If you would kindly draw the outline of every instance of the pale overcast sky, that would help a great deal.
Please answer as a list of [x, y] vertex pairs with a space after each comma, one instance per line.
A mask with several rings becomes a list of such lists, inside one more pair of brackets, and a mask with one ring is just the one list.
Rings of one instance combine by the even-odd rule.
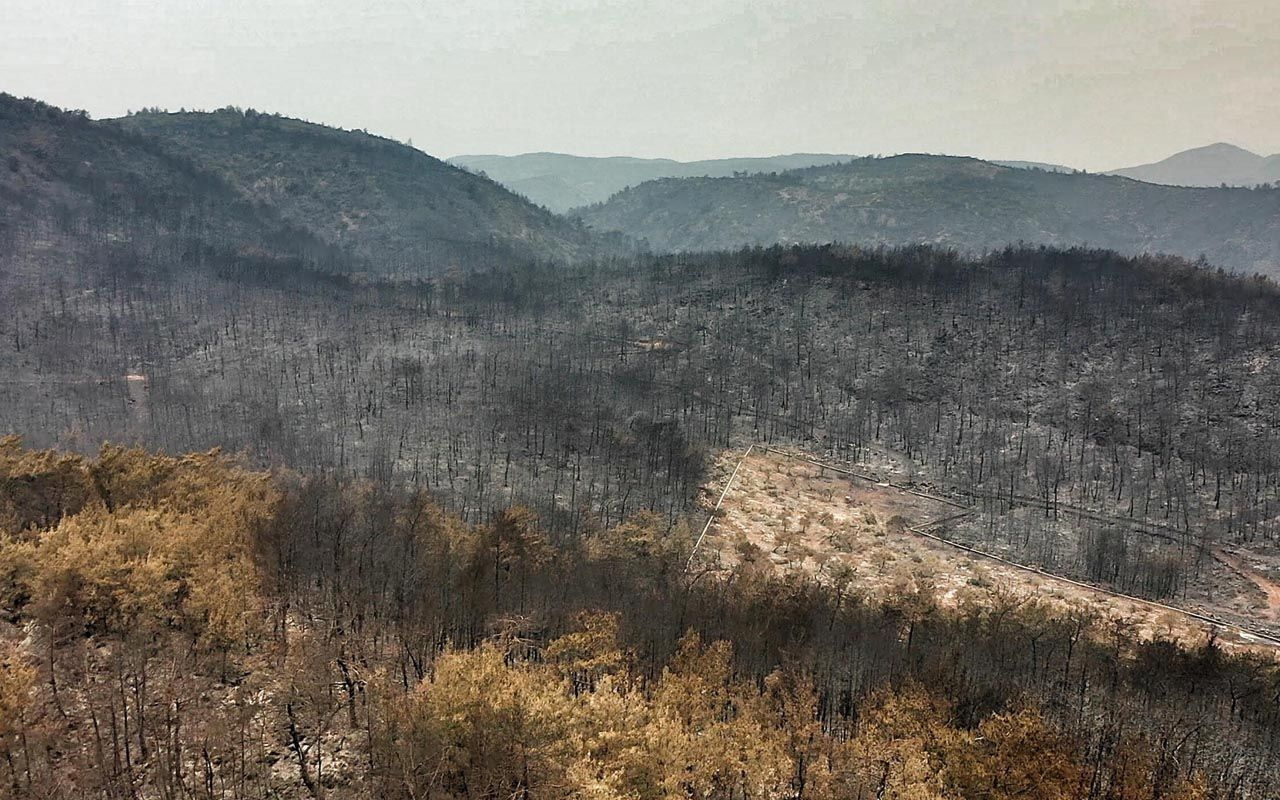
[[1154, 160], [1181, 149], [1226, 140], [1265, 154], [1280, 151], [1280, 0], [490, 0], [0, 0], [0, 90], [112, 117], [143, 106], [211, 108], [234, 104], [407, 139], [434, 155], [539, 151], [697, 158], [799, 152], [887, 153], [918, 151], [1050, 161], [1097, 170]]

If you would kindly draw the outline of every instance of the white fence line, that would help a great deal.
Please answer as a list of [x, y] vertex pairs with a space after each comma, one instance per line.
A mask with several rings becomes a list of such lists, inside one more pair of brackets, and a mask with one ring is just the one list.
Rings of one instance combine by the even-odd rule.
[[716, 513], [720, 508], [739, 471], [742, 464], [755, 448], [754, 442], [746, 450], [735, 466], [708, 519], [695, 543], [685, 567], [686, 573], [690, 568], [699, 548], [716, 517]]

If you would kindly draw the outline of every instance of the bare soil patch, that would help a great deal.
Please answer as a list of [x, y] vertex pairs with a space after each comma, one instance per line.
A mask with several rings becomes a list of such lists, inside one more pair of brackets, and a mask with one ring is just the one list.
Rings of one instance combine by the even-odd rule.
[[[1203, 643], [1217, 626], [1134, 598], [1118, 597], [1101, 588], [1086, 586], [1042, 572], [1032, 571], [941, 542], [911, 530], [956, 515], [959, 510], [947, 502], [758, 448], [744, 460], [707, 535], [699, 561], [725, 570], [745, 559], [764, 559], [780, 572], [803, 572], [879, 600], [909, 590], [929, 589], [944, 606], [957, 607], [970, 603], [1043, 602], [1057, 612], [1091, 612], [1113, 623], [1113, 629], [1137, 638], [1171, 637], [1189, 645]], [[1276, 650], [1265, 640], [1237, 627], [1218, 628], [1217, 638], [1226, 648]], [[710, 497], [717, 498], [741, 456], [740, 450], [722, 454], [707, 490]], [[1259, 605], [1266, 606], [1268, 598], [1258, 597]]]

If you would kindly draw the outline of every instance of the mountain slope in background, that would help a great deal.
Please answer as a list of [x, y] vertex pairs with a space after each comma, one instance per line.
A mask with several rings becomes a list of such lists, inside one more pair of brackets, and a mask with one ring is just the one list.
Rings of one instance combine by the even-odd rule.
[[449, 159], [450, 163], [484, 174], [512, 190], [557, 213], [606, 200], [618, 191], [651, 180], [670, 177], [725, 177], [740, 173], [767, 173], [852, 160], [857, 156], [832, 154], [796, 154], [765, 157], [746, 157], [684, 162], [667, 159], [651, 159], [627, 157], [588, 157], [554, 153], [530, 153], [516, 156], [484, 155], [463, 155]]
[[[554, 153], [531, 153], [515, 156], [487, 155], [463, 155], [450, 158], [448, 162], [484, 175], [556, 213], [566, 213], [581, 207], [605, 201], [618, 192], [647, 181], [666, 178], [709, 177], [731, 177], [738, 173], [759, 174], [834, 164], [856, 160], [860, 156], [835, 154], [796, 154], [760, 157], [744, 157], [684, 162], [667, 159], [651, 159], [627, 157], [588, 157]], [[1060, 172], [1072, 172], [1072, 168], [1055, 164], [1024, 161], [1001, 161], [1005, 166]]]
[[593, 238], [575, 224], [541, 209], [494, 183], [399, 143], [357, 131], [346, 131], [279, 116], [226, 109], [214, 112], [141, 113], [110, 122], [114, 125], [161, 139], [171, 151], [216, 173], [254, 202], [276, 209], [285, 219], [354, 254], [372, 269], [385, 274], [421, 276], [457, 266], [484, 265], [500, 259], [575, 261], [601, 252]]
[[83, 113], [65, 111], [38, 101], [0, 94], [0, 277], [18, 285], [26, 278], [100, 281], [114, 274], [142, 274], [203, 268], [230, 260], [289, 260], [324, 267], [337, 257], [336, 251], [306, 231], [292, 226], [270, 208], [256, 205], [217, 176], [168, 151], [146, 137], [89, 120]]
[[1215, 264], [1242, 271], [1280, 274], [1280, 190], [1181, 188], [1158, 186], [1119, 177], [1010, 168], [970, 158], [906, 155], [880, 159], [874, 158], [765, 176], [656, 180], [624, 191], [607, 202], [581, 210], [582, 219], [598, 230], [621, 231], [661, 250], [707, 250], [749, 245], [837, 241], [876, 244], [935, 243], [975, 252], [1019, 241], [1069, 246], [1083, 244], [1126, 252], [1162, 251], [1194, 258], [1203, 253]]
[[1226, 185], [1248, 187], [1280, 181], [1280, 154], [1264, 157], [1228, 143], [1218, 143], [1184, 151], [1157, 162], [1115, 170], [1108, 174], [1123, 176], [1150, 183], [1181, 186], [1205, 187]]

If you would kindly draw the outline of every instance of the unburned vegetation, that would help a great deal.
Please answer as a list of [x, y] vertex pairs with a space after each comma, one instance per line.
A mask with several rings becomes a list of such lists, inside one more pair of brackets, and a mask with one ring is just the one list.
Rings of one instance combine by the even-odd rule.
[[531, 512], [509, 507], [482, 526], [463, 523], [423, 496], [366, 483], [257, 472], [216, 452], [176, 458], [108, 447], [94, 458], [25, 449], [13, 438], [0, 445], [0, 571], [7, 613], [0, 627], [0, 794], [16, 797], [511, 797], [1053, 797], [1142, 798], [1263, 797], [1275, 789], [1276, 662], [1159, 636], [1147, 642], [1106, 636], [1106, 625], [1041, 603], [952, 605], [926, 602], [921, 593], [872, 597], [740, 562], [719, 577], [683, 571], [695, 532], [643, 515], [554, 548]]

